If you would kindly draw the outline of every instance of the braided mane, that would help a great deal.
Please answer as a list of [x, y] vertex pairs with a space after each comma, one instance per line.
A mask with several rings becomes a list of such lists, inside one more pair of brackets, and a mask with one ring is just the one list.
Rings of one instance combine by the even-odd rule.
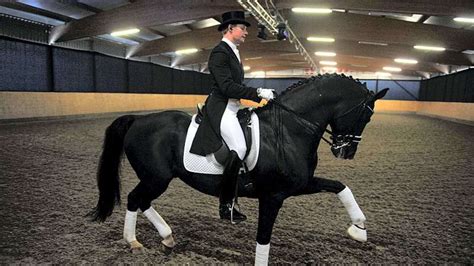
[[327, 74], [322, 74], [324, 75], [319, 74], [297, 82], [291, 85], [284, 90], [278, 97], [285, 95], [287, 92], [292, 91], [292, 90], [308, 83], [317, 81], [326, 78], [334, 78], [338, 77], [348, 79], [353, 81], [361, 85], [363, 85], [360, 81], [359, 79], [355, 79], [351, 76], [347, 76], [343, 74], [337, 74], [333, 73], [331, 74], [325, 73]]
[[[310, 77], [292, 84], [283, 91], [277, 96], [277, 99], [294, 90], [295, 89], [299, 88], [306, 84], [319, 81], [320, 80], [330, 78], [338, 78], [347, 79], [365, 87], [360, 81], [359, 79], [355, 79], [351, 76], [347, 76], [343, 74], [334, 74], [336, 73], [329, 74], [327, 73], [322, 75], [320, 74], [313, 76]], [[273, 105], [270, 101], [269, 103], [262, 107], [256, 109], [259, 109], [264, 110], [269, 108]], [[366, 88], [366, 89], [368, 93], [368, 89]]]

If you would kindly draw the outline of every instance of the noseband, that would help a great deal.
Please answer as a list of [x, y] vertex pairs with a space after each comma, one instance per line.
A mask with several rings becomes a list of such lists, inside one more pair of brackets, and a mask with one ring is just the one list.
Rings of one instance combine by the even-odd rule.
[[[284, 110], [295, 116], [295, 118], [299, 120], [304, 127], [314, 134], [324, 131], [331, 135], [332, 142], [328, 140], [322, 135], [321, 138], [333, 149], [340, 149], [346, 146], [349, 146], [353, 143], [357, 143], [361, 141], [363, 137], [350, 134], [337, 134], [326, 128], [323, 129], [319, 123], [315, 123], [308, 120], [304, 118], [298, 113], [292, 109], [288, 107], [275, 98], [270, 101], [279, 107]], [[349, 114], [361, 106], [363, 111], [366, 107], [371, 113], [375, 112], [367, 104], [369, 97], [367, 98], [334, 119], [334, 120], [345, 116]], [[359, 117], [356, 122], [359, 122], [363, 113], [361, 111]], [[351, 128], [351, 132], [355, 126], [355, 122]]]
[[[340, 149], [346, 146], [350, 146], [353, 143], [358, 143], [362, 140], [361, 136], [350, 134], [339, 134], [327, 132], [331, 134], [331, 138], [334, 143], [330, 144], [333, 149]], [[368, 97], [362, 101], [358, 104], [351, 108], [350, 109], [334, 119], [335, 120], [345, 116], [351, 113], [355, 110], [360, 109], [359, 113], [359, 117], [357, 119], [350, 128], [349, 132], [355, 132], [354, 128], [356, 124], [360, 121], [366, 107], [372, 114], [374, 113], [373, 109], [368, 106], [367, 103], [370, 97]]]

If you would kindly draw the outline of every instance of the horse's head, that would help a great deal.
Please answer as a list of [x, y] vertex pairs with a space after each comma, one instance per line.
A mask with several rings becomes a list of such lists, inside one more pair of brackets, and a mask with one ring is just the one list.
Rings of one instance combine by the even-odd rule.
[[362, 133], [365, 127], [369, 122], [374, 110], [375, 101], [385, 96], [385, 95], [389, 88], [385, 88], [377, 93], [370, 92], [357, 103], [350, 106], [346, 106], [345, 109], [341, 109], [329, 123], [332, 130], [332, 139], [331, 152], [338, 158], [349, 159], [353, 159], [357, 150], [358, 144], [361, 140]]

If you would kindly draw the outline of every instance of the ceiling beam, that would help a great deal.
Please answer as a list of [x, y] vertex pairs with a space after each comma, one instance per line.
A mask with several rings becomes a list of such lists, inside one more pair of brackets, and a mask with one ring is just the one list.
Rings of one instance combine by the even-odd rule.
[[72, 21], [64, 25], [53, 28], [50, 40], [58, 42], [67, 41], [100, 35], [123, 29], [137, 27], [137, 28], [167, 24], [193, 19], [203, 19], [218, 15], [230, 10], [241, 9], [239, 4], [235, 1], [229, 0], [222, 0], [218, 1], [210, 0], [194, 0], [186, 1], [164, 0], [138, 0], [127, 5], [92, 15], [76, 21]]
[[416, 23], [420, 23], [421, 24], [423, 23], [431, 17], [432, 16], [426, 15], [422, 15]]
[[[254, 61], [254, 58], [261, 57], [264, 59], [268, 59], [271, 58], [278, 61], [293, 61], [297, 60], [302, 61], [304, 60], [302, 56], [295, 52], [295, 48], [288, 42], [261, 42], [259, 39], [255, 38], [245, 42], [239, 47], [240, 55], [244, 65]], [[181, 57], [179, 60], [176, 60], [176, 65], [187, 65], [199, 63], [207, 62], [211, 51], [211, 49], [206, 49], [195, 54]], [[294, 54], [291, 56], [281, 56], [281, 54], [288, 54], [290, 53]], [[211, 48], [217, 44], [216, 41]]]
[[0, 1], [0, 6], [2, 6], [13, 9], [42, 16], [61, 21], [68, 22], [72, 21], [73, 19], [67, 16], [45, 10], [21, 3], [19, 3], [15, 1]]
[[470, 0], [439, 1], [429, 0], [345, 0], [276, 0], [275, 2], [278, 9], [288, 9], [294, 7], [322, 7], [336, 9], [356, 10], [361, 11], [386, 12], [412, 14], [420, 14], [440, 16], [470, 16], [474, 15], [474, 1]]
[[301, 40], [313, 35], [322, 35], [335, 38], [336, 42], [340, 40], [368, 41], [392, 44], [423, 45], [441, 46], [451, 50], [461, 51], [467, 49], [472, 49], [474, 37], [474, 31], [461, 29], [457, 29], [444, 26], [421, 24], [381, 17], [370, 16], [357, 14], [335, 12], [324, 16], [315, 16], [286, 12], [289, 25], [299, 25], [292, 30], [299, 36]]
[[[174, 35], [164, 38], [146, 42], [140, 44], [136, 47], [131, 48], [129, 56], [134, 57], [149, 56], [163, 53], [172, 52], [178, 50], [191, 48], [202, 49], [208, 49], [213, 47], [222, 39], [222, 35], [217, 31], [218, 25], [206, 28], [198, 29], [187, 32]], [[256, 39], [257, 31], [257, 27], [248, 27], [248, 35], [247, 39], [254, 40]], [[252, 18], [246, 18], [253, 25], [257, 24], [256, 20]]]
[[218, 31], [217, 32], [217, 27], [211, 27], [192, 31], [175, 35], [169, 36], [165, 38], [150, 41], [139, 44], [138, 46], [133, 48], [134, 52], [130, 53], [131, 57], [149, 56], [163, 53], [172, 52], [178, 50], [192, 48], [202, 49], [211, 47], [219, 42], [222, 37]]
[[[316, 50], [336, 52], [338, 56], [357, 56], [359, 61], [370, 60], [385, 60], [382, 62], [394, 64], [393, 60], [396, 58], [412, 58], [418, 60], [418, 64], [413, 66], [412, 70], [418, 70], [429, 71], [434, 69], [426, 69], [426, 66], [420, 67], [424, 64], [437, 64], [435, 63], [450, 65], [473, 65], [467, 55], [459, 52], [447, 51], [439, 53], [418, 51], [409, 46], [400, 45], [378, 46], [359, 44], [353, 41], [337, 41], [333, 44], [320, 44], [309, 42], [305, 40], [301, 41], [312, 56]], [[294, 47], [288, 41], [280, 42], [262, 42], [256, 38], [249, 36], [249, 39], [239, 47], [245, 65], [246, 58], [258, 57], [269, 58], [277, 58], [282, 57], [281, 54], [288, 54], [295, 53], [288, 58], [296, 58], [299, 60], [303, 60], [302, 56], [295, 52]], [[195, 54], [181, 57], [175, 61], [175, 65], [187, 65], [205, 62], [208, 60], [210, 49], [205, 49]], [[159, 49], [164, 44], [169, 45], [170, 49], [176, 44], [159, 41], [161, 40], [165, 41], [167, 38], [155, 41], [147, 42], [148, 43], [156, 42], [155, 49]], [[212, 39], [206, 43], [206, 47], [211, 47], [219, 41]], [[324, 59], [314, 56], [313, 59], [319, 61]], [[182, 40], [182, 43], [191, 43], [191, 41]], [[403, 68], [407, 65], [399, 65]]]
[[304, 40], [302, 42], [306, 49], [312, 54], [316, 51], [328, 51], [335, 52], [339, 55], [351, 55], [378, 58], [386, 58], [392, 60], [396, 58], [413, 58], [420, 62], [435, 63], [450, 65], [472, 65], [468, 55], [458, 52], [451, 51], [437, 52], [427, 52], [415, 49], [413, 47], [405, 45], [392, 45], [382, 46], [359, 44], [355, 41], [349, 41], [337, 40], [332, 44], [315, 43]]
[[103, 10], [86, 4], [80, 2], [76, 0], [72, 1], [70, 1], [70, 4], [75, 6], [81, 8], [90, 12], [97, 13], [103, 12]]

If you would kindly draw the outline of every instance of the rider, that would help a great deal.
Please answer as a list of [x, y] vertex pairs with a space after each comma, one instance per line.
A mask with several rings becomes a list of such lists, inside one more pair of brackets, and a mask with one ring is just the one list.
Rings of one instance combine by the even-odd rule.
[[230, 153], [225, 162], [224, 177], [221, 187], [219, 213], [221, 219], [231, 220], [231, 216], [236, 223], [246, 220], [246, 216], [231, 207], [237, 183], [238, 172], [246, 153], [246, 142], [237, 117], [237, 112], [241, 106], [240, 99], [246, 99], [259, 102], [263, 99], [269, 100], [274, 98], [273, 90], [269, 89], [248, 87], [242, 83], [244, 79], [244, 72], [237, 46], [243, 43], [248, 33], [247, 28], [251, 24], [245, 20], [244, 11], [232, 11], [222, 14], [222, 24], [217, 28], [223, 35], [222, 41], [212, 50], [209, 58], [208, 67], [213, 79], [213, 84], [211, 92], [207, 98], [203, 112], [203, 118], [189, 152], [203, 156], [216, 152], [224, 143], [228, 146]]

